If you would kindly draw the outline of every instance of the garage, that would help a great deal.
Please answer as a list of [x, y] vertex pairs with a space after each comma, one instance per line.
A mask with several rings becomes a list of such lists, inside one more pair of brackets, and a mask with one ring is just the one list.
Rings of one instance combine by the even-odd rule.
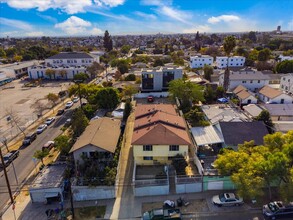
[[32, 203], [33, 202], [41, 202], [46, 204], [58, 201], [63, 201], [64, 183], [63, 175], [66, 168], [66, 164], [62, 163], [57, 163], [46, 167], [41, 171], [35, 179], [31, 186], [29, 188], [30, 195]]

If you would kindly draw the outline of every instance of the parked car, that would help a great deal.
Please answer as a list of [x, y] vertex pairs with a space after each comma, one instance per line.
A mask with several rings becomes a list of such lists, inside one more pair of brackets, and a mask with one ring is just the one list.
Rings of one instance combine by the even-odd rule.
[[273, 201], [275, 202], [271, 202], [263, 206], [263, 214], [265, 219], [279, 219], [284, 218], [289, 219], [293, 219], [293, 203], [287, 204], [289, 205], [283, 205], [285, 204], [281, 201]]
[[22, 144], [25, 146], [29, 145], [36, 139], [37, 135], [37, 134], [38, 133], [34, 132], [32, 133], [31, 133], [25, 136], [25, 137]]
[[47, 149], [48, 150], [52, 149], [54, 146], [55, 142], [53, 141], [48, 141], [42, 148], [43, 151]]
[[65, 111], [64, 109], [60, 109], [58, 110], [56, 115], [58, 116], [63, 114]]
[[73, 97], [72, 100], [75, 104], [76, 103], [79, 101], [79, 97]]
[[46, 118], [45, 124], [48, 126], [54, 122], [55, 121], [55, 117], [51, 117], [47, 119]]
[[67, 119], [64, 124], [64, 126], [68, 126], [67, 127], [71, 125], [71, 121], [73, 121], [71, 119]]
[[0, 167], [4, 167], [4, 166], [6, 167], [15, 159], [19, 156], [19, 152], [18, 150], [15, 150], [11, 151], [5, 155], [4, 154], [3, 160], [4, 158], [4, 163], [3, 165], [1, 161], [0, 166]]
[[154, 96], [151, 95], [147, 97], [147, 101], [150, 102], [154, 102]]
[[65, 105], [66, 110], [67, 109], [72, 107], [74, 103], [71, 101], [67, 102]]
[[45, 124], [43, 124], [38, 127], [36, 132], [38, 133], [36, 134], [41, 134], [43, 131], [47, 129], [47, 125]]
[[236, 194], [232, 193], [221, 193], [221, 194], [214, 196], [212, 199], [213, 204], [214, 204], [220, 207], [223, 206], [238, 206], [243, 204], [243, 198], [237, 196]]
[[153, 210], [143, 213], [142, 220], [181, 220], [182, 218], [182, 217], [181, 213], [179, 209], [153, 209]]

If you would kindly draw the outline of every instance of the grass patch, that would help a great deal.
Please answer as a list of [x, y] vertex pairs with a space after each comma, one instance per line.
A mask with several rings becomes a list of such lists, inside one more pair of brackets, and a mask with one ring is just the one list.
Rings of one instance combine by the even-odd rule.
[[76, 208], [74, 209], [75, 213], [75, 220], [85, 220], [83, 219], [91, 220], [95, 220], [97, 218], [103, 218], [105, 214], [106, 210], [106, 206], [92, 206], [90, 207], [86, 207]]

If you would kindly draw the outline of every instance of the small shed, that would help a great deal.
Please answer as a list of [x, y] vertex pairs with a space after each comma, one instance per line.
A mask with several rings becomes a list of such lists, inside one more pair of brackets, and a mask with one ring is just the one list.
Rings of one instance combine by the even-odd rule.
[[49, 203], [52, 201], [63, 201], [64, 184], [63, 175], [65, 171], [66, 167], [66, 163], [56, 163], [51, 165], [44, 168], [38, 175], [33, 182], [29, 188], [30, 197], [32, 202], [36, 202]]

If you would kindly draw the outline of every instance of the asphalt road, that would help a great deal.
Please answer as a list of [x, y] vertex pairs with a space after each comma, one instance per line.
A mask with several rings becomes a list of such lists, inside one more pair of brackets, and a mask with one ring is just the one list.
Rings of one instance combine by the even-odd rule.
[[[62, 133], [60, 129], [64, 124], [67, 119], [71, 117], [74, 108], [78, 107], [78, 103], [75, 103], [73, 107], [67, 110], [66, 110], [64, 114], [60, 116], [56, 116], [56, 119], [44, 132], [37, 136], [36, 140], [30, 145], [26, 147], [20, 147], [20, 152], [19, 157], [14, 160], [13, 164], [10, 164], [7, 168], [8, 176], [10, 183], [12, 191], [14, 193], [17, 189], [17, 182], [13, 170], [13, 166], [14, 165], [19, 185], [21, 185], [35, 168], [35, 164], [33, 160], [33, 155], [36, 150], [41, 150], [42, 146], [48, 141], [52, 140]], [[0, 214], [1, 211], [10, 199], [7, 187], [3, 169], [0, 172]]]
[[239, 212], [232, 211], [230, 212], [216, 212], [202, 213], [191, 215], [184, 215], [183, 218], [185, 220], [185, 219], [188, 220], [221, 220], [263, 220], [264, 218], [262, 214], [261, 210], [245, 210], [247, 211]]

